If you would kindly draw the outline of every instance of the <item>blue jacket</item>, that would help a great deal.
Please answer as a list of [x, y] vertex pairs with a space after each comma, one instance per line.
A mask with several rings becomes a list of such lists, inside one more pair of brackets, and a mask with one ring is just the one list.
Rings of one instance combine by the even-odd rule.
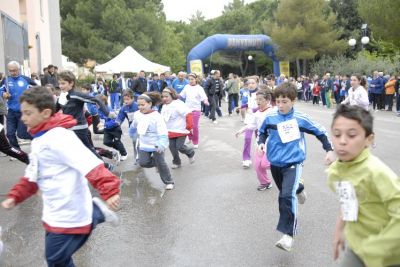
[[[320, 125], [314, 122], [305, 114], [292, 109], [288, 114], [282, 114], [277, 110], [272, 112], [267, 115], [259, 131], [259, 144], [265, 143], [267, 141], [266, 147], [267, 153], [267, 157], [271, 164], [275, 166], [282, 167], [288, 166], [297, 163], [302, 163], [306, 158], [306, 144], [304, 134], [305, 133], [313, 134], [320, 140], [323, 145], [324, 150], [328, 151], [333, 150], [328, 138], [326, 130]], [[300, 138], [287, 143], [283, 143], [277, 129], [279, 123], [291, 120], [293, 119], [297, 120], [300, 132]]]
[[384, 89], [384, 85], [383, 80], [381, 77], [377, 77], [377, 78], [372, 80], [370, 84], [370, 91], [371, 93], [380, 94], [382, 93]]
[[128, 120], [128, 125], [130, 126], [133, 120], [133, 116], [134, 112], [138, 111], [138, 106], [136, 102], [132, 102], [132, 104], [130, 105], [123, 105], [123, 106], [120, 110], [117, 117], [117, 121], [120, 125], [124, 122], [125, 118]]
[[120, 125], [117, 121], [117, 118], [112, 119], [107, 116], [106, 116], [99, 108], [98, 113], [100, 117], [100, 118], [105, 120], [104, 127], [104, 129], [109, 130], [114, 129], [118, 127], [120, 127]]
[[[99, 110], [97, 106], [97, 104], [91, 103], [86, 103], [87, 109], [89, 113], [93, 116], [98, 115], [98, 110]], [[95, 94], [93, 93], [89, 93], [90, 96], [95, 97]]]
[[14, 77], [8, 76], [7, 78], [3, 80], [0, 86], [0, 96], [2, 97], [5, 92], [7, 91], [7, 87], [5, 83], [6, 79], [8, 82], [8, 86], [9, 94], [11, 95], [7, 102], [8, 108], [10, 110], [18, 112], [20, 111], [20, 106], [19, 99], [22, 94], [29, 86], [30, 85], [36, 86], [36, 84], [33, 80], [28, 77], [22, 75], [18, 75], [20, 76]]

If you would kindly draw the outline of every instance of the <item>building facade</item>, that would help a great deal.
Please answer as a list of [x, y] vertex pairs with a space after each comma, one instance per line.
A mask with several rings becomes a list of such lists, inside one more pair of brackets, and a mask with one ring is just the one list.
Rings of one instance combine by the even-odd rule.
[[59, 0], [0, 0], [1, 23], [0, 34], [0, 72], [5, 72], [8, 61], [15, 60], [19, 62], [24, 68], [23, 72], [28, 75], [32, 72], [41, 73], [43, 68], [51, 64], [61, 67], [61, 37], [60, 14]]

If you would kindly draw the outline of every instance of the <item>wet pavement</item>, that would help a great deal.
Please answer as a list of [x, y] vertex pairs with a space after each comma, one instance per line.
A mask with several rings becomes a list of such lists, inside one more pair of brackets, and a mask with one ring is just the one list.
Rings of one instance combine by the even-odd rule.
[[[338, 207], [334, 194], [330, 192], [326, 184], [323, 162], [324, 152], [319, 142], [313, 137], [308, 137], [308, 157], [303, 171], [308, 197], [306, 204], [299, 207], [299, 231], [292, 253], [283, 252], [273, 246], [281, 236], [275, 229], [278, 217], [276, 186], [264, 192], [256, 191], [257, 181], [254, 170], [241, 168], [241, 157], [243, 137], [236, 139], [234, 134], [242, 125], [238, 116], [222, 117], [216, 126], [202, 116], [200, 132], [200, 147], [196, 152], [196, 162], [191, 166], [186, 158], [182, 158], [182, 168], [171, 171], [176, 184], [174, 190], [166, 192], [158, 174], [154, 169], [141, 169], [133, 164], [132, 155], [116, 169], [115, 173], [122, 178], [121, 195], [121, 208], [118, 213], [122, 221], [120, 227], [114, 228], [106, 224], [99, 225], [83, 248], [74, 257], [75, 266], [263, 266], [336, 266], [332, 260], [331, 251], [333, 229]], [[38, 194], [11, 211], [0, 210], [0, 224], [3, 228], [3, 239], [5, 247], [0, 266], [46, 266], [44, 259], [44, 231], [40, 221], [41, 211], [41, 200]], [[396, 140], [400, 127], [400, 119], [388, 113], [381, 112], [377, 115], [375, 130], [377, 137], [374, 153], [386, 162], [396, 173], [400, 173], [400, 167], [397, 163], [400, 144]], [[24, 164], [1, 157], [0, 162], [0, 200], [23, 172]], [[325, 126], [329, 128], [332, 111], [300, 103], [297, 107]], [[123, 136], [128, 151], [132, 150], [129, 137]], [[166, 151], [167, 161], [171, 161], [170, 152]], [[96, 142], [101, 142], [101, 138], [95, 137]], [[28, 150], [29, 145], [22, 148]]]

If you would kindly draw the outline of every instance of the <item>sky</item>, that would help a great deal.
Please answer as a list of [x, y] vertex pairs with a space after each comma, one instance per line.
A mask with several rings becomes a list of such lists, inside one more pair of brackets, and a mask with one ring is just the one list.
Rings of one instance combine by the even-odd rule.
[[[191, 16], [195, 14], [197, 10], [201, 11], [203, 15], [206, 19], [209, 19], [217, 17], [221, 15], [225, 5], [228, 5], [233, 0], [162, 0], [164, 7], [164, 11], [166, 15], [167, 20], [181, 21], [180, 20], [188, 22]], [[257, 0], [245, 0], [246, 4]]]

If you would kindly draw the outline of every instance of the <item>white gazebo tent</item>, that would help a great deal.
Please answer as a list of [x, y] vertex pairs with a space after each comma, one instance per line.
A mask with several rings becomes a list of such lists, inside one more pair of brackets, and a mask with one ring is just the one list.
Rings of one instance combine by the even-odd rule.
[[119, 54], [114, 58], [107, 62], [103, 64], [96, 66], [95, 69], [96, 72], [107, 73], [135, 72], [139, 72], [139, 71], [143, 70], [147, 72], [160, 73], [170, 71], [170, 67], [159, 64], [152, 62], [145, 58], [141, 55], [134, 49], [130, 46], [128, 46]]

